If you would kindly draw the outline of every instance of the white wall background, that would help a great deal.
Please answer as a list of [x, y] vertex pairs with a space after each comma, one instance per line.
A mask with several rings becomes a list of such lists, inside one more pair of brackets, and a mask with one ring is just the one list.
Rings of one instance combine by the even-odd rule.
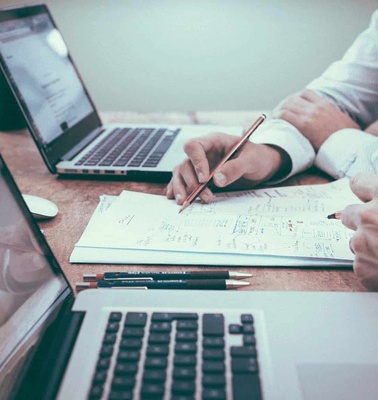
[[[84, 80], [99, 110], [164, 111], [270, 109], [289, 94], [300, 89], [319, 74], [333, 61], [341, 57], [358, 33], [367, 27], [372, 13], [378, 6], [378, 0], [46, 0], [48, 5], [68, 45]], [[0, 6], [12, 6], [33, 1], [0, 0]]]

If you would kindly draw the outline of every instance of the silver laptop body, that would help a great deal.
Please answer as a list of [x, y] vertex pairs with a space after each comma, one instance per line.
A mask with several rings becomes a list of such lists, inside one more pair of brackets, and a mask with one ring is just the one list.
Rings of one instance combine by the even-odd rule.
[[151, 398], [156, 399], [195, 398], [315, 400], [329, 400], [376, 399], [378, 391], [378, 293], [285, 292], [161, 290], [128, 290], [90, 289], [79, 293], [76, 299], [45, 239], [30, 213], [4, 161], [0, 158], [0, 399], [26, 399]]
[[[0, 68], [10, 87], [24, 116], [29, 130], [50, 172], [65, 175], [84, 175], [125, 176], [129, 179], [152, 180], [166, 180], [170, 178], [173, 168], [185, 158], [183, 144], [191, 138], [204, 135], [214, 131], [221, 131], [240, 136], [242, 127], [195, 125], [170, 126], [123, 124], [103, 125], [60, 32], [46, 5], [38, 4], [0, 10]], [[125, 87], [125, 97], [131, 95]]]

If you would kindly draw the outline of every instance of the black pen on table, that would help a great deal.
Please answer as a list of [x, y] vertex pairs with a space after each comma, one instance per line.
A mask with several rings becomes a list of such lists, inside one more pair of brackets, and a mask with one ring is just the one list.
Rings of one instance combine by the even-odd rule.
[[87, 273], [83, 274], [84, 281], [96, 281], [103, 280], [107, 281], [122, 280], [180, 280], [205, 279], [245, 279], [253, 276], [252, 274], [235, 271], [229, 271], [216, 270], [212, 271], [194, 271], [172, 272], [132, 272], [115, 272], [93, 273]]
[[249, 282], [243, 282], [235, 280], [221, 279], [201, 279], [197, 280], [170, 280], [148, 281], [105, 281], [103, 280], [95, 282], [80, 282], [76, 283], [76, 289], [94, 289], [99, 288], [122, 289], [186, 289], [209, 290], [224, 290], [235, 289], [249, 285]]
[[240, 139], [230, 150], [214, 168], [210, 173], [208, 178], [206, 182], [200, 183], [196, 189], [187, 197], [179, 211], [180, 214], [185, 208], [189, 207], [198, 196], [205, 188], [211, 180], [216, 172], [229, 160], [234, 156], [249, 139], [252, 134], [260, 125], [266, 118], [266, 117], [263, 113], [244, 133]]

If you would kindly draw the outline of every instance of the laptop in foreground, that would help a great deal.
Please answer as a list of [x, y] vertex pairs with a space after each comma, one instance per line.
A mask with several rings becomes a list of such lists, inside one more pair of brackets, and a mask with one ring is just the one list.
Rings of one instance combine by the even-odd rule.
[[0, 158], [0, 399], [203, 399], [328, 400], [375, 399], [378, 392], [378, 348], [376, 339], [378, 330], [378, 293], [270, 292], [239, 291], [129, 290], [94, 289], [81, 292], [76, 298], [39, 228], [33, 219], [4, 161]]
[[[165, 126], [125, 124], [115, 124], [103, 125], [60, 32], [46, 5], [39, 4], [0, 10], [0, 70], [5, 76], [22, 111], [29, 130], [50, 172], [65, 175], [118, 175], [133, 179], [166, 180], [170, 178], [173, 168], [186, 157], [182, 145], [192, 137], [201, 136], [214, 131], [221, 131], [237, 135], [242, 133], [242, 127], [199, 125]], [[125, 96], [132, 96], [126, 89]]]

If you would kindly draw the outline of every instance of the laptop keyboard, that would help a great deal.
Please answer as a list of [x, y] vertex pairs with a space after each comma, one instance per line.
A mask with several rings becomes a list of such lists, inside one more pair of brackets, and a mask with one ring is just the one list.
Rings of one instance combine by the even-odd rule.
[[74, 164], [78, 166], [82, 165], [90, 167], [98, 166], [107, 167], [113, 166], [120, 167], [156, 167], [178, 134], [181, 129], [171, 130], [167, 129], [137, 128], [125, 128], [123, 129], [116, 129], [112, 132], [95, 146], [78, 161]]
[[111, 400], [124, 399], [163, 399], [182, 400], [199, 399], [208, 400], [212, 399], [257, 400], [262, 399], [260, 384], [253, 315], [249, 314], [233, 315], [232, 323], [226, 321], [225, 314], [215, 313], [160, 313], [129, 312], [124, 315], [120, 312], [112, 312], [109, 317], [92, 382], [88, 400], [107, 399]]

